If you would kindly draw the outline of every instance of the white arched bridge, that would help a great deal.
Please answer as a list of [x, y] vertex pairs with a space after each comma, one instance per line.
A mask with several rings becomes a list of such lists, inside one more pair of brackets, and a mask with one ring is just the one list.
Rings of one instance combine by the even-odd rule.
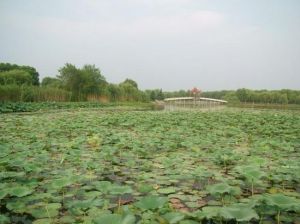
[[201, 97], [175, 97], [173, 98], [168, 98], [164, 99], [164, 108], [167, 110], [189, 109], [203, 109], [218, 108], [222, 107], [226, 105], [227, 101], [223, 100]]

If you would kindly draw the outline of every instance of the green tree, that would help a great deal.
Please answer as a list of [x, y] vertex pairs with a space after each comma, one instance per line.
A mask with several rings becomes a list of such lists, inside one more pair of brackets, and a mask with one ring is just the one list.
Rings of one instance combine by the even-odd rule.
[[238, 89], [236, 92], [238, 99], [239, 97], [240, 102], [251, 102], [251, 91], [247, 89], [243, 88], [242, 89]]
[[60, 68], [59, 71], [60, 75], [56, 76], [62, 81], [62, 83], [65, 89], [72, 92], [72, 96], [71, 99], [76, 101], [81, 99], [82, 88], [82, 84], [83, 82], [81, 74], [80, 69], [77, 69], [74, 65], [67, 63], [64, 67]]
[[[157, 100], [163, 100], [165, 98], [165, 93], [161, 90], [163, 89], [156, 89], [152, 90], [147, 90], [146, 89], [145, 94], [149, 96], [146, 97], [152, 101]], [[166, 96], [168, 97], [172, 97], [175, 95], [170, 92], [168, 92], [167, 94], [166, 92]]]
[[226, 93], [224, 97], [222, 98], [225, 100], [229, 102], [230, 103], [240, 103], [240, 101], [238, 97], [237, 96], [235, 91], [231, 91], [227, 93]]
[[100, 70], [93, 65], [86, 65], [81, 69], [77, 68], [73, 65], [68, 63], [65, 66], [59, 69], [59, 74], [58, 79], [62, 81], [63, 86], [68, 90], [72, 92], [72, 100], [85, 100], [88, 94], [100, 94], [102, 86], [103, 88], [106, 84], [105, 78], [101, 74]]
[[62, 81], [60, 79], [51, 77], [47, 77], [43, 78], [43, 79], [41, 83], [42, 87], [48, 87], [61, 88], [62, 86]]
[[116, 101], [120, 100], [121, 96], [121, 90], [119, 86], [115, 84], [108, 84], [107, 89], [109, 93], [110, 99], [112, 101]]
[[158, 100], [162, 100], [166, 97], [164, 97], [164, 94], [162, 90], [163, 89], [160, 89], [157, 94], [157, 98]]
[[27, 72], [23, 70], [8, 70], [10, 71], [0, 72], [0, 85], [9, 85], [13, 84], [18, 85], [31, 85], [32, 83], [32, 76]]
[[126, 82], [126, 83], [124, 82], [119, 85], [121, 89], [122, 93], [122, 98], [127, 101], [133, 101], [138, 99], [139, 97], [139, 90], [130, 83]]
[[133, 101], [146, 101], [147, 98], [146, 94], [138, 89], [138, 85], [135, 81], [130, 79], [126, 79], [125, 81], [119, 84], [119, 88], [121, 89], [122, 100]]
[[137, 89], [138, 89], [138, 85], [137, 82], [133, 81], [135, 80], [130, 79], [126, 79], [125, 81], [120, 84], [126, 84], [127, 83], [131, 85]]
[[32, 78], [32, 84], [35, 85], [39, 85], [39, 74], [36, 70], [35, 68], [28, 66], [22, 66], [14, 64], [6, 63], [0, 63], [0, 72], [6, 72], [14, 70], [21, 70], [30, 74]]
[[90, 94], [101, 94], [101, 90], [107, 85], [107, 83], [104, 76], [103, 77], [99, 69], [94, 66], [96, 65], [84, 65], [82, 69], [81, 70], [81, 74], [83, 82], [83, 93], [87, 95]]

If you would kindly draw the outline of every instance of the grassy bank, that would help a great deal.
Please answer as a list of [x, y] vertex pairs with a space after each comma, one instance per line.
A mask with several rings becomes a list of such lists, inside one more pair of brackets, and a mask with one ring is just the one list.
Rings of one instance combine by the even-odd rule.
[[300, 110], [300, 105], [296, 104], [266, 104], [260, 103], [262, 104], [254, 103], [230, 103], [229, 102], [228, 107], [245, 108], [263, 109], [272, 109], [289, 110]]
[[112, 102], [108, 103], [92, 102], [7, 102], [3, 103], [0, 103], [0, 113], [5, 113], [24, 112], [28, 112], [45, 111], [49, 110], [70, 109], [77, 109], [84, 108], [88, 109], [97, 108], [105, 108], [121, 106], [124, 107], [128, 107], [145, 110], [148, 110], [152, 108], [152, 106], [150, 103], [134, 102]]

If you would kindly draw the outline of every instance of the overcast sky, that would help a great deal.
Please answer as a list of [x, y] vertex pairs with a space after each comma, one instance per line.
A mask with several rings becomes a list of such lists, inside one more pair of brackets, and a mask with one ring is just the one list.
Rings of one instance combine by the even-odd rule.
[[80, 67], [85, 64], [94, 64], [101, 69], [102, 73], [109, 82], [118, 83], [128, 77], [137, 81], [141, 89], [163, 88], [165, 90], [189, 89], [195, 86], [205, 90], [237, 89], [243, 87], [257, 89], [279, 89], [283, 88], [300, 89], [300, 0], [110, 0], [0, 0], [0, 61], [34, 66], [39, 72], [41, 79], [46, 76], [57, 76], [59, 68], [68, 62]]

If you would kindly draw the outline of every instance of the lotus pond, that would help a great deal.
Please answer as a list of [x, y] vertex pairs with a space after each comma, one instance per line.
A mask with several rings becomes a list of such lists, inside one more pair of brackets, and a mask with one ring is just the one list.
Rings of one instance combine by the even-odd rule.
[[300, 112], [249, 111], [244, 110], [204, 112], [107, 111], [103, 110], [83, 111], [67, 111], [20, 115], [14, 114], [0, 115], [0, 223], [32, 223], [36, 224], [51, 223], [142, 224], [158, 224], [235, 223], [240, 222], [263, 223], [300, 223]]

